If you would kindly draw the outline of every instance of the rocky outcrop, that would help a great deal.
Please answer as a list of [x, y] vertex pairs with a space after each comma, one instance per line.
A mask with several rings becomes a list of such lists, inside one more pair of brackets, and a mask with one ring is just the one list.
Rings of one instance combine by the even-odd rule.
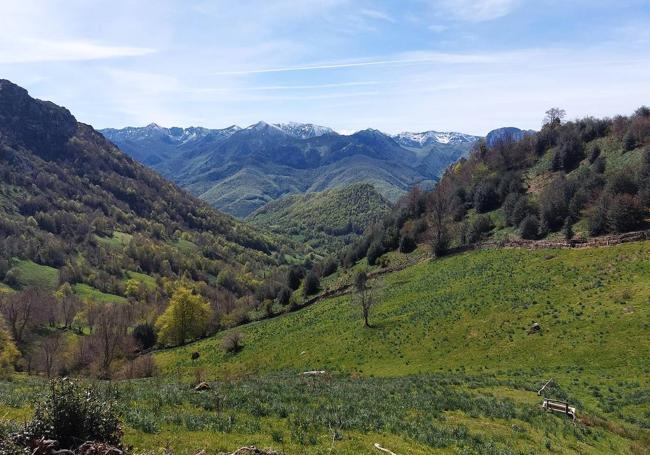
[[48, 160], [55, 159], [63, 153], [67, 142], [77, 130], [77, 122], [74, 116], [66, 109], [47, 101], [43, 101], [32, 98], [24, 88], [18, 86], [7, 80], [0, 80], [0, 142], [9, 143], [19, 148], [23, 147], [29, 149], [42, 158]]

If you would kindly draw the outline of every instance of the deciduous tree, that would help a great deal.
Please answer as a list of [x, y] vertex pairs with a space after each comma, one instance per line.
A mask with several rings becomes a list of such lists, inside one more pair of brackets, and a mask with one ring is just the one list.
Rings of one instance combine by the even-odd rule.
[[184, 285], [179, 285], [174, 292], [165, 311], [157, 320], [156, 325], [159, 331], [159, 339], [164, 344], [183, 345], [188, 341], [196, 338], [204, 334], [212, 315], [212, 311], [208, 303], [201, 296], [193, 294], [193, 291]]

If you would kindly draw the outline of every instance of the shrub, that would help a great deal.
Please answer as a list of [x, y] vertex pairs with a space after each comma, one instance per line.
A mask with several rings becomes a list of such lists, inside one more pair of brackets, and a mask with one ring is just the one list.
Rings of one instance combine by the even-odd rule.
[[8, 260], [0, 258], [0, 282], [4, 280], [5, 276], [9, 269], [9, 264]]
[[523, 220], [527, 216], [531, 214], [535, 214], [536, 210], [529, 200], [528, 196], [524, 195], [519, 198], [512, 211], [510, 219], [512, 226], [518, 226]]
[[559, 147], [557, 153], [561, 162], [561, 168], [568, 172], [576, 168], [577, 166], [584, 157], [583, 144], [579, 137], [572, 133], [561, 136]]
[[291, 290], [287, 287], [283, 286], [278, 293], [277, 298], [279, 304], [283, 305], [287, 305], [289, 302], [292, 294]]
[[606, 162], [604, 158], [605, 157], [599, 156], [600, 157], [596, 158], [592, 166], [592, 167], [595, 173], [602, 174], [605, 172], [606, 166]]
[[139, 347], [144, 350], [152, 348], [156, 344], [157, 340], [157, 334], [154, 325], [149, 323], [143, 323], [135, 326], [133, 330], [132, 335]]
[[478, 184], [474, 192], [474, 207], [478, 213], [486, 213], [499, 207], [499, 198], [494, 184], [490, 181], [485, 181]]
[[225, 353], [236, 353], [240, 351], [243, 347], [243, 335], [239, 332], [231, 332], [226, 335], [222, 341], [221, 345], [222, 349]]
[[492, 230], [494, 226], [490, 217], [485, 215], [481, 215], [476, 217], [471, 223], [469, 227], [469, 231], [467, 235], [467, 239], [469, 243], [473, 243], [481, 240], [482, 236], [486, 233]]
[[607, 220], [609, 228], [613, 231], [622, 233], [632, 231], [640, 228], [643, 224], [646, 210], [641, 203], [638, 197], [627, 194], [619, 194], [612, 198], [607, 214]]
[[564, 223], [565, 218], [568, 216], [568, 190], [565, 178], [556, 178], [541, 193], [539, 199], [539, 204], [540, 220], [544, 227], [554, 232], [560, 230]]
[[299, 288], [301, 279], [302, 279], [303, 273], [302, 269], [298, 267], [294, 266], [289, 269], [287, 273], [287, 285], [291, 290], [295, 290]]
[[590, 235], [595, 236], [601, 235], [606, 233], [608, 229], [607, 216], [609, 199], [605, 196], [601, 196], [595, 205], [591, 209], [588, 219], [588, 226]]
[[504, 202], [502, 206], [506, 220], [507, 225], [513, 225], [512, 216], [516, 205], [521, 197], [522, 197], [520, 193], [513, 192], [508, 194], [505, 198]]
[[303, 286], [303, 292], [305, 297], [314, 294], [319, 290], [320, 286], [320, 282], [318, 276], [312, 271], [310, 271], [305, 278]]
[[127, 379], [148, 378], [156, 376], [158, 373], [158, 369], [153, 356], [149, 354], [150, 355], [138, 356], [127, 364], [123, 372], [122, 376]]
[[597, 145], [592, 146], [589, 156], [589, 162], [592, 164], [600, 157], [601, 151], [600, 147], [596, 144]]
[[335, 258], [331, 257], [327, 259], [326, 260], [323, 265], [321, 275], [324, 277], [330, 276], [336, 272], [338, 268], [338, 264]]
[[562, 231], [564, 237], [566, 241], [570, 241], [574, 236], [574, 231], [573, 233], [571, 218], [567, 217], [563, 226]]
[[411, 235], [407, 234], [400, 239], [399, 251], [403, 253], [409, 253], [415, 250], [417, 246], [417, 245], [414, 239]]
[[632, 175], [630, 175], [630, 172], [620, 171], [611, 176], [607, 184], [607, 189], [609, 193], [613, 195], [618, 194], [624, 193], [633, 195], [637, 193], [638, 187], [636, 182]]
[[374, 241], [369, 247], [367, 253], [367, 259], [369, 265], [375, 265], [379, 257], [384, 254], [384, 249], [382, 243], [378, 241]]
[[534, 215], [529, 215], [520, 223], [519, 228], [520, 234], [523, 239], [537, 239], [540, 227], [539, 219]]
[[104, 399], [96, 387], [82, 387], [70, 379], [64, 378], [53, 380], [50, 384], [49, 394], [43, 402], [37, 403], [33, 420], [26, 426], [25, 437], [29, 439], [41, 438], [52, 439], [59, 442], [59, 447], [65, 449], [76, 449], [85, 441], [103, 442], [117, 447], [121, 446], [122, 431], [119, 422], [117, 409], [114, 402]]
[[5, 284], [6, 284], [11, 287], [15, 288], [20, 286], [20, 272], [16, 269], [11, 269], [6, 272], [4, 279]]
[[631, 132], [627, 132], [623, 138], [623, 148], [625, 151], [629, 151], [633, 150], [636, 146], [636, 140], [634, 136]]
[[447, 252], [449, 247], [449, 238], [447, 232], [443, 230], [440, 233], [440, 235], [434, 237], [432, 241], [432, 253], [434, 257], [440, 257], [444, 256]]

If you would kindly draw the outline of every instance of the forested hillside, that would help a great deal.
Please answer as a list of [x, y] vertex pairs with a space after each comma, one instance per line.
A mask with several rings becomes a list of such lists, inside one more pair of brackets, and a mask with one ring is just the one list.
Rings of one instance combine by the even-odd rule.
[[603, 119], [587, 118], [565, 122], [563, 110], [556, 109], [549, 110], [541, 132], [524, 135], [518, 140], [497, 140], [492, 147], [481, 141], [469, 157], [449, 167], [435, 189], [430, 192], [412, 191], [384, 221], [344, 254], [342, 259], [349, 264], [366, 255], [371, 264], [386, 251], [399, 248], [408, 251], [417, 243], [425, 242], [431, 244], [435, 256], [444, 255], [450, 248], [461, 247], [490, 239], [496, 241], [545, 239], [570, 244], [606, 234], [616, 234], [646, 229], [650, 194], [650, 109], [642, 106], [632, 115]]
[[289, 236], [297, 242], [306, 244], [318, 252], [328, 254], [334, 254], [360, 236], [367, 227], [380, 220], [389, 212], [391, 205], [370, 184], [355, 184], [346, 187], [329, 190], [319, 193], [309, 193], [302, 195], [291, 195], [269, 203], [251, 214], [246, 220], [253, 225], [280, 235]]
[[[100, 316], [120, 321], [121, 327], [154, 322], [181, 282], [211, 305], [211, 311], [204, 326], [192, 334], [196, 337], [243, 318], [259, 303], [254, 297], [271, 271], [285, 263], [285, 253], [295, 254], [290, 242], [278, 240], [215, 210], [131, 159], [89, 126], [79, 123], [66, 109], [30, 97], [25, 90], [3, 79], [0, 84], [0, 289], [0, 307], [14, 338], [26, 360], [39, 340], [47, 339], [53, 328], [73, 329], [79, 336], [91, 329]], [[110, 304], [125, 302], [131, 305], [112, 308]], [[107, 304], [106, 314], [102, 316], [103, 304]]]

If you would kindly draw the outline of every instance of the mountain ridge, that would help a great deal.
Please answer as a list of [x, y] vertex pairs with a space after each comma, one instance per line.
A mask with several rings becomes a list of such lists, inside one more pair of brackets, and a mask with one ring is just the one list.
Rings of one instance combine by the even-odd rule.
[[[338, 134], [330, 128], [301, 123], [273, 124], [261, 121], [245, 128], [230, 127], [227, 133], [222, 130], [201, 130], [202, 137], [192, 141], [179, 142], [158, 133], [172, 134], [172, 128], [164, 130], [156, 125], [142, 128], [112, 129], [102, 130], [103, 134], [132, 156], [220, 210], [244, 218], [265, 204], [286, 194], [322, 191], [355, 183], [372, 183], [384, 197], [394, 201], [415, 185], [431, 186], [448, 165], [467, 155], [479, 137], [459, 133], [436, 133], [423, 142], [406, 147], [395, 137], [370, 128], [347, 135]], [[180, 129], [176, 137], [189, 136], [190, 128]]]

